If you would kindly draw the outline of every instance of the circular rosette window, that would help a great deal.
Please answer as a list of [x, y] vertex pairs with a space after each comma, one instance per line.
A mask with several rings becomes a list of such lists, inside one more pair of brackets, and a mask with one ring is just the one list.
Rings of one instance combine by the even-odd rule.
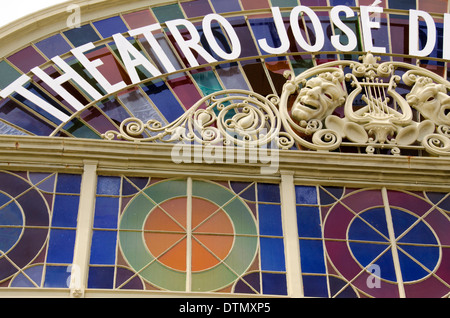
[[187, 193], [187, 182], [180, 180], [168, 180], [151, 185], [131, 201], [123, 213], [120, 224], [120, 245], [124, 256], [129, 264], [143, 279], [160, 288], [172, 291], [184, 291], [188, 290], [201, 292], [219, 290], [231, 284], [245, 273], [255, 258], [258, 244], [256, 224], [252, 212], [235, 194], [218, 184], [193, 180], [191, 195]]
[[[401, 278], [407, 296], [413, 295], [427, 286], [434, 286], [435, 296], [442, 296], [441, 292], [448, 292], [448, 282], [444, 282], [449, 276], [448, 266], [442, 263], [448, 253], [441, 247], [449, 244], [449, 236], [444, 229], [450, 224], [448, 218], [423, 197], [397, 191], [388, 191], [389, 210], [386, 211], [380, 191], [371, 190], [351, 193], [343, 197], [329, 210], [325, 223], [325, 235], [328, 255], [336, 270], [340, 272], [351, 284], [369, 295], [376, 297], [399, 297], [399, 289], [397, 285]], [[375, 283], [378, 278], [377, 288], [367, 282]]]
[[0, 282], [9, 278], [25, 267], [34, 259], [38, 256], [44, 245], [47, 239], [49, 228], [49, 217], [48, 208], [41, 194], [33, 188], [31, 184], [19, 177], [10, 174], [0, 173], [0, 278]]

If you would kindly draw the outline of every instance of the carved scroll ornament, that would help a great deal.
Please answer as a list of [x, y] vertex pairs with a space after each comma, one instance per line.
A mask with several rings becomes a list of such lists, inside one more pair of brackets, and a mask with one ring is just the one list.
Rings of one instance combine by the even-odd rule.
[[380, 62], [380, 58], [369, 53], [361, 57], [359, 61], [334, 61], [314, 67], [297, 76], [290, 72], [285, 73], [286, 81], [281, 96], [272, 95], [265, 97], [253, 92], [242, 90], [228, 90], [217, 92], [203, 98], [177, 120], [166, 125], [152, 119], [145, 123], [136, 118], [130, 118], [121, 123], [120, 131], [109, 131], [103, 137], [107, 139], [117, 138], [140, 142], [193, 143], [205, 145], [227, 145], [289, 149], [295, 146], [300, 150], [333, 151], [343, 146], [364, 148], [368, 154], [373, 154], [377, 148], [389, 149], [391, 154], [398, 155], [402, 149], [412, 149], [423, 150], [432, 155], [450, 156], [450, 82], [430, 71], [401, 62]]

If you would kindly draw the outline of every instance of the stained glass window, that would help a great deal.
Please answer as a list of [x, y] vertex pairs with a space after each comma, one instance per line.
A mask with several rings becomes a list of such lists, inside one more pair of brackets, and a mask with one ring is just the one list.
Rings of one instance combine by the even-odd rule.
[[390, 298], [403, 297], [443, 297], [450, 292], [450, 272], [445, 260], [449, 257], [450, 251], [448, 229], [450, 222], [447, 204], [449, 195], [441, 193], [389, 191], [384, 194], [380, 190], [331, 187], [307, 187], [297, 186], [297, 211], [300, 245], [302, 277], [305, 296], [320, 297], [386, 297]]
[[89, 288], [154, 290], [287, 295], [286, 273], [279, 189], [278, 185], [251, 183], [193, 181], [172, 179], [164, 180], [149, 178], [112, 177], [100, 176], [98, 185], [90, 263]]
[[0, 288], [18, 288], [67, 288], [73, 261], [78, 212], [81, 176], [61, 173], [12, 172], [0, 171]]

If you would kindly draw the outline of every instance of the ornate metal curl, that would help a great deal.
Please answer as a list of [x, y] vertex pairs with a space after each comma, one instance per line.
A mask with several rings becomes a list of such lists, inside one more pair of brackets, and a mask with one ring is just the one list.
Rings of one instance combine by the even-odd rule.
[[[172, 123], [164, 123], [154, 120], [144, 122], [136, 118], [130, 118], [122, 122], [118, 131], [108, 131], [102, 136], [106, 139], [123, 139], [136, 142], [191, 143], [204, 145], [250, 147], [266, 147], [282, 149], [297, 148], [318, 151], [333, 151], [342, 146], [364, 148], [367, 154], [375, 154], [377, 149], [388, 149], [391, 155], [400, 155], [403, 149], [423, 150], [432, 155], [450, 156], [450, 82], [430, 71], [409, 64], [397, 62], [380, 62], [380, 58], [369, 53], [360, 57], [360, 61], [338, 61], [326, 63], [310, 69], [296, 76], [291, 72], [285, 72], [286, 81], [280, 96], [272, 95], [265, 97], [253, 92], [242, 90], [227, 90], [214, 93], [201, 99], [184, 114]], [[396, 90], [402, 84], [402, 94]], [[404, 93], [405, 89], [409, 89], [409, 93]]]

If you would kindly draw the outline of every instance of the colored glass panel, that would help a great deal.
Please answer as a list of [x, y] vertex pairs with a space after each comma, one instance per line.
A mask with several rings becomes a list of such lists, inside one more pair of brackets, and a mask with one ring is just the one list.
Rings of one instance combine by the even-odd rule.
[[215, 9], [216, 13], [221, 13], [237, 11], [241, 11], [241, 7], [239, 1], [240, 0], [230, 0], [226, 1], [220, 0], [210, 0]]
[[178, 19], [184, 19], [184, 15], [179, 5], [180, 4], [172, 4], [170, 5], [169, 5], [157, 7], [152, 8], [153, 12], [160, 23], [165, 23], [166, 21]]
[[213, 12], [210, 5], [208, 0], [195, 0], [193, 1], [180, 3], [185, 13], [187, 18], [198, 17], [202, 17]]
[[123, 21], [119, 16], [115, 16], [110, 18], [98, 21], [93, 23], [93, 24], [97, 30], [101, 35], [104, 38], [108, 38], [117, 33], [124, 33], [128, 31], [127, 27]]
[[100, 38], [93, 28], [90, 24], [85, 24], [87, 25], [82, 26], [79, 28], [74, 28], [64, 32], [64, 34], [72, 44], [74, 47], [78, 47], [88, 43], [91, 42], [95, 42], [100, 40]]
[[[78, 212], [79, 189], [69, 196], [57, 194], [55, 188], [59, 181], [63, 182], [68, 179], [74, 180], [73, 176], [65, 174], [25, 173], [18, 172], [14, 173], [0, 172], [0, 255], [0, 280], [2, 288], [26, 287], [31, 288], [68, 288], [67, 280], [70, 275], [69, 267], [73, 260]], [[45, 276], [42, 272], [45, 265]]]
[[43, 53], [45, 54], [48, 59], [50, 59], [56, 56], [62, 55], [70, 51], [72, 48], [68, 42], [63, 38], [61, 34], [57, 34], [55, 35], [40, 41], [35, 44], [38, 49]]
[[21, 70], [22, 72], [27, 73], [33, 68], [41, 65], [45, 63], [46, 59], [42, 55], [38, 53], [34, 47], [30, 46], [8, 57], [8, 60]]
[[165, 118], [168, 122], [172, 122], [184, 114], [184, 110], [180, 104], [180, 102], [176, 99], [171, 91], [164, 81], [155, 81], [150, 84], [146, 84], [142, 86], [142, 88]]
[[128, 13], [123, 15], [123, 17], [127, 24], [129, 25], [130, 29], [134, 29], [146, 26], [153, 24], [157, 22], [156, 20], [149, 10], [142, 10], [144, 11], [140, 11]]
[[13, 82], [18, 79], [21, 75], [18, 71], [11, 66], [7, 61], [1, 61], [0, 64], [0, 71], [2, 75], [0, 78], [0, 88], [3, 89], [10, 85]]

